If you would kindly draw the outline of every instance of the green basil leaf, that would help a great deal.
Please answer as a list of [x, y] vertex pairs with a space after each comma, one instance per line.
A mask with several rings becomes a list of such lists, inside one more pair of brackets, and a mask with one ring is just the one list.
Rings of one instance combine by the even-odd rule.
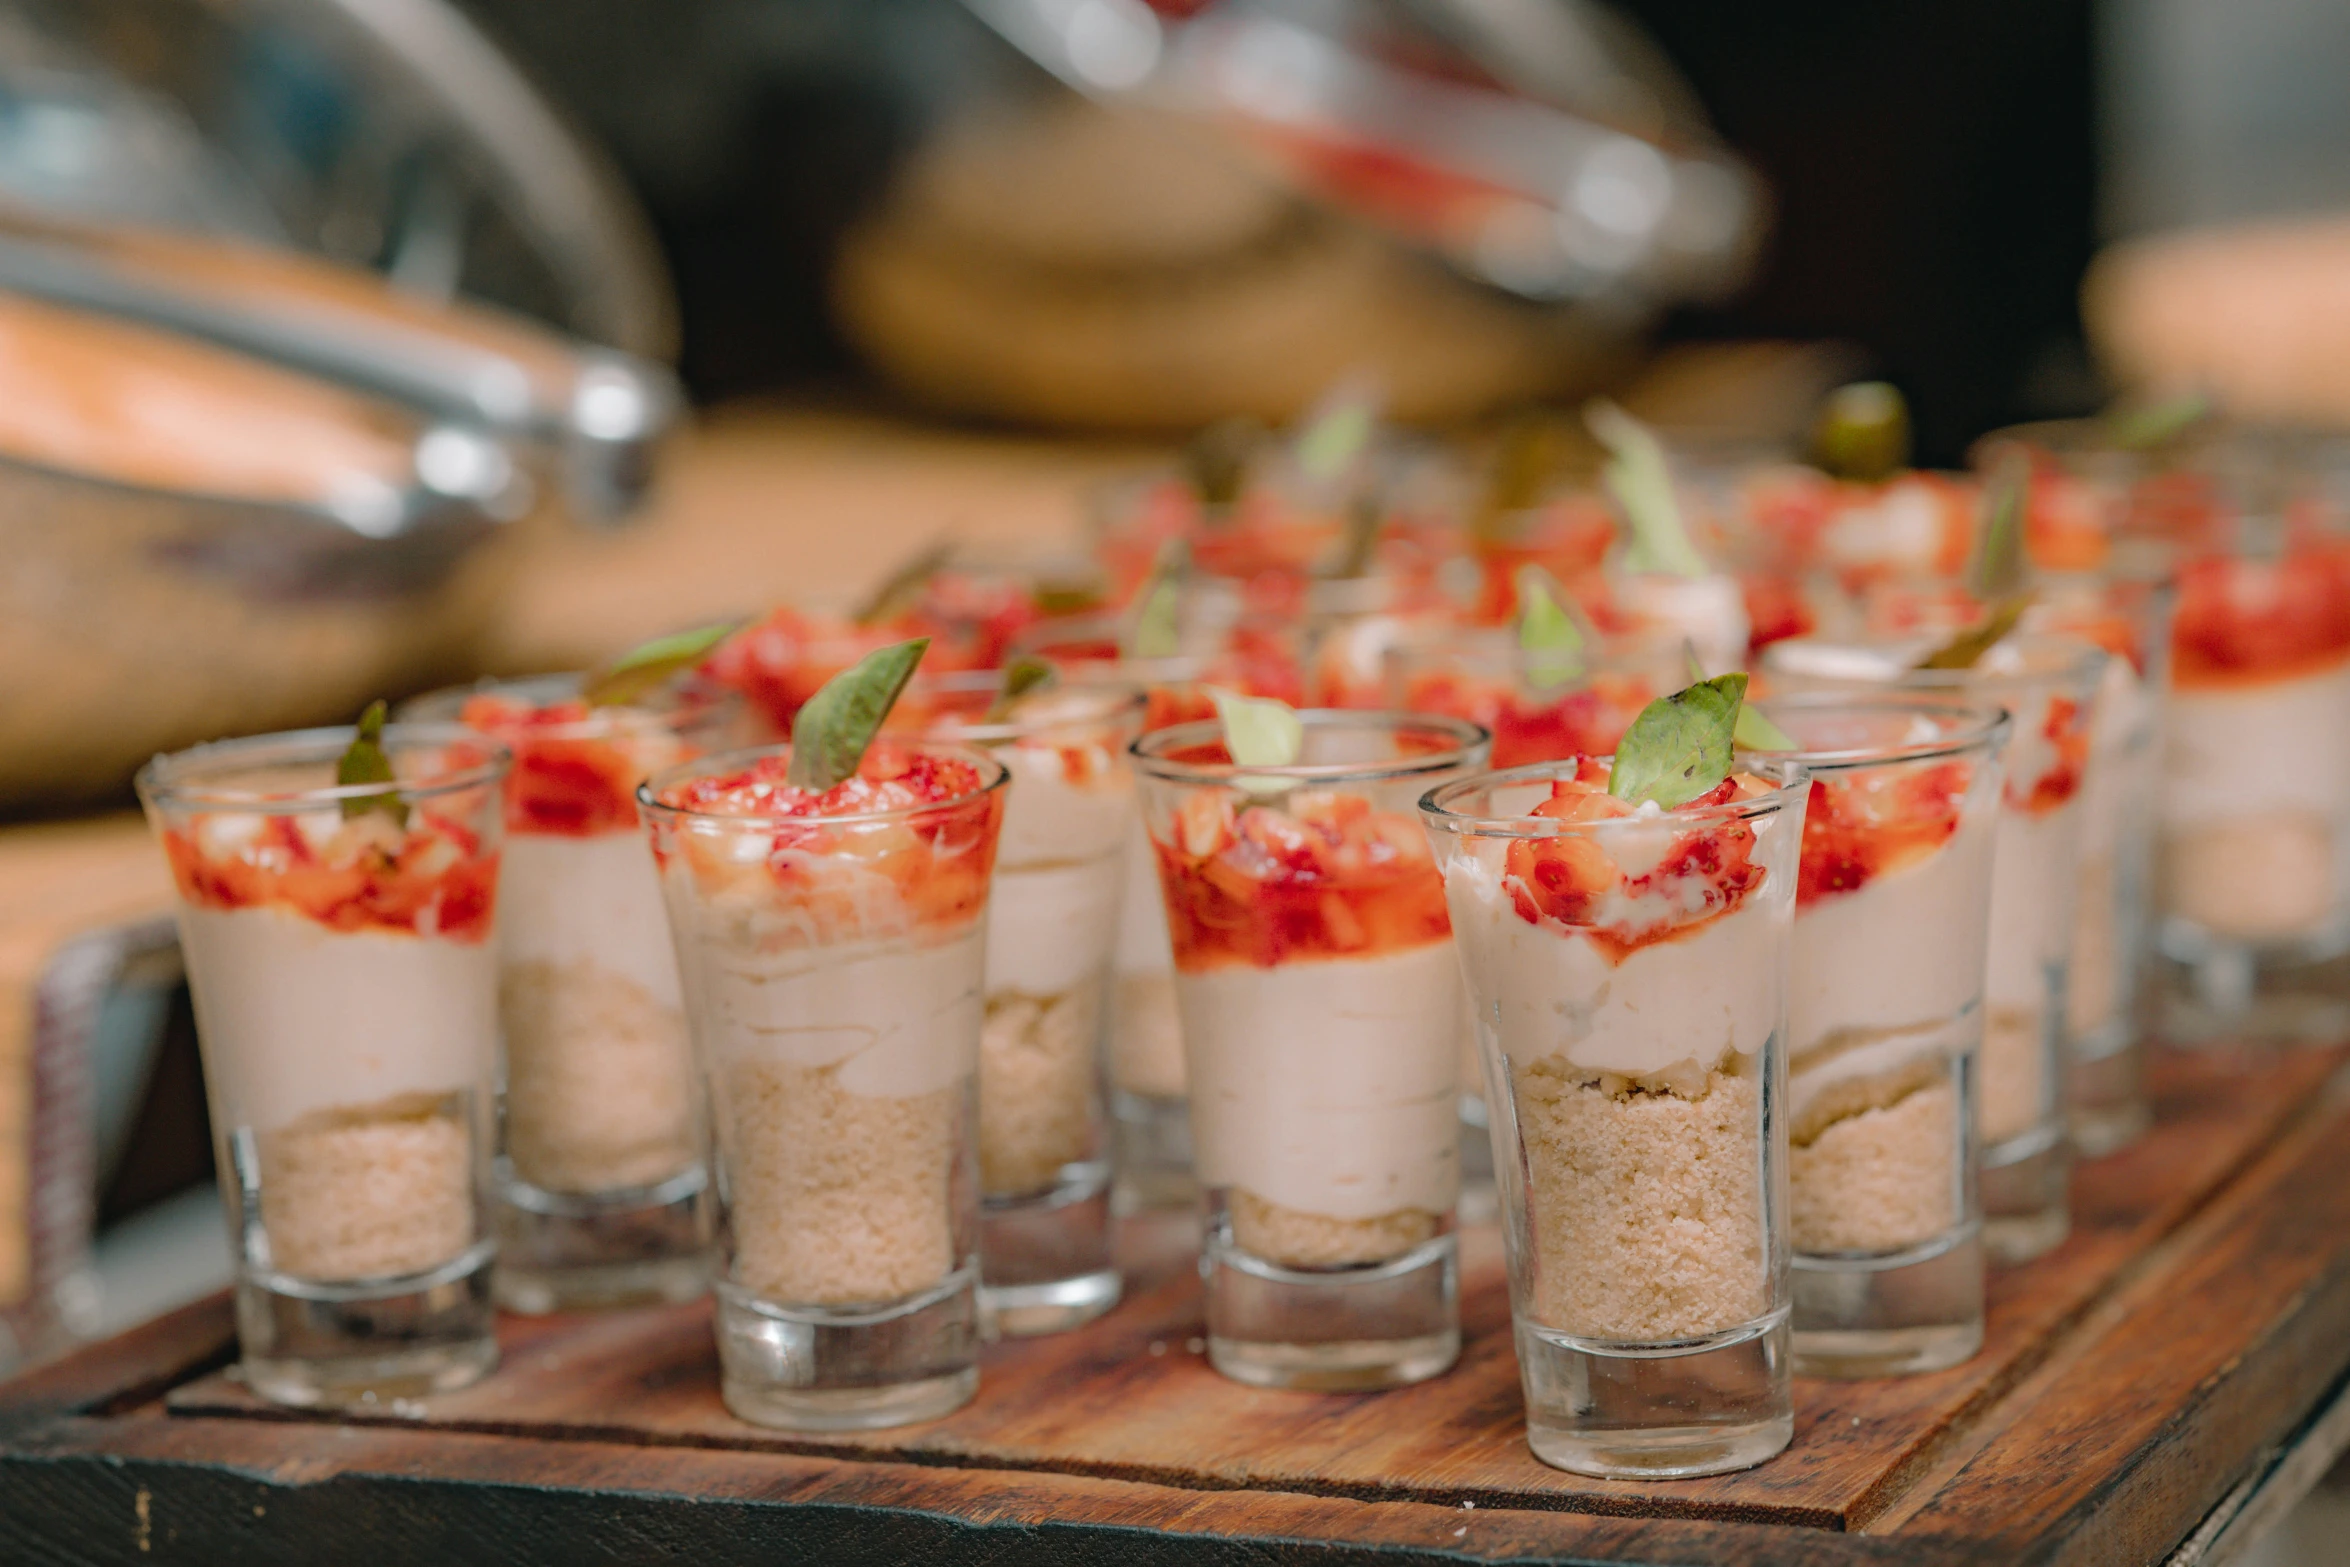
[[852, 616], [853, 623], [860, 627], [880, 626], [901, 617], [916, 607], [926, 586], [949, 562], [953, 553], [953, 543], [940, 538], [924, 546], [892, 571]]
[[1743, 673], [1731, 673], [1695, 684], [1649, 704], [1629, 728], [1617, 748], [1608, 792], [1633, 805], [1653, 801], [1667, 811], [1696, 799], [1719, 786], [1732, 770], [1734, 730], [1749, 677]]
[[1298, 469], [1311, 485], [1328, 488], [1340, 484], [1369, 450], [1382, 400], [1374, 384], [1363, 378], [1350, 377], [1331, 389], [1308, 413], [1292, 442], [1292, 454]]
[[1689, 539], [1683, 523], [1664, 447], [1655, 433], [1607, 400], [1598, 399], [1586, 406], [1585, 417], [1591, 432], [1612, 454], [1602, 470], [1602, 482], [1621, 513], [1628, 535], [1622, 558], [1623, 569], [1630, 572], [1695, 577], [1707, 575], [1708, 567]]
[[929, 646], [929, 638], [917, 638], [873, 651], [827, 682], [799, 711], [792, 732], [792, 752], [786, 780], [792, 787], [820, 793], [853, 776]]
[[[1765, 751], [1799, 750], [1797, 743], [1759, 709], [1741, 700], [1733, 732], [1734, 746], [1739, 749]], [[1693, 682], [1704, 682], [1709, 678], [1693, 640], [1685, 639], [1684, 645], [1687, 669]]]
[[1329, 575], [1336, 578], [1352, 579], [1365, 576], [1371, 569], [1377, 545], [1389, 518], [1383, 496], [1367, 491], [1355, 498], [1349, 507], [1345, 531], [1336, 560]]
[[[358, 720], [355, 737], [338, 760], [335, 779], [338, 787], [395, 783], [396, 775], [382, 744], [382, 734], [387, 714], [387, 704], [380, 698], [369, 705]], [[342, 799], [339, 811], [346, 821], [380, 811], [405, 828], [409, 810], [396, 789], [388, 789], [381, 792]]]
[[1529, 681], [1539, 688], [1555, 687], [1576, 679], [1584, 672], [1584, 637], [1580, 627], [1552, 589], [1551, 578], [1540, 567], [1530, 564], [1520, 567], [1514, 579], [1518, 609], [1517, 642], [1526, 656], [1522, 663]]
[[1963, 581], [1971, 597], [1988, 604], [2016, 594], [2024, 588], [2027, 577], [2024, 518], [2028, 484], [2027, 464], [2019, 461], [2003, 463], [1984, 484], [1976, 536]]
[[1908, 467], [1911, 447], [1910, 421], [1904, 398], [1893, 385], [1880, 381], [1852, 383], [1836, 389], [1824, 400], [1813, 435], [1815, 465], [1837, 478], [1859, 482], [1880, 482]]
[[1010, 660], [1003, 669], [1001, 685], [986, 714], [987, 721], [1000, 723], [1010, 719], [1021, 699], [1031, 694], [1049, 689], [1058, 683], [1058, 672], [1054, 665], [1034, 655], [1021, 655]]
[[1221, 520], [1236, 506], [1244, 493], [1250, 471], [1268, 436], [1264, 426], [1252, 417], [1238, 416], [1217, 421], [1198, 432], [1184, 447], [1183, 466], [1201, 506], [1212, 520]]
[[2148, 403], [2117, 404], [2102, 417], [2108, 439], [2122, 450], [2146, 452], [2165, 448], [2214, 412], [2212, 402], [2202, 392], [2190, 392]]
[[1277, 699], [1248, 697], [1216, 687], [1208, 688], [1223, 727], [1226, 748], [1233, 764], [1242, 768], [1294, 766], [1302, 753], [1303, 727], [1294, 709]]
[[589, 706], [622, 705], [640, 701], [677, 676], [699, 666], [718, 645], [740, 628], [738, 622], [729, 622], [655, 638], [635, 648], [590, 674], [582, 684], [582, 697]]
[[1963, 670], [1973, 668], [1988, 651], [2014, 630], [2031, 602], [2031, 594], [2016, 594], [1992, 605], [1983, 619], [1921, 658], [1913, 668], [1921, 670]]

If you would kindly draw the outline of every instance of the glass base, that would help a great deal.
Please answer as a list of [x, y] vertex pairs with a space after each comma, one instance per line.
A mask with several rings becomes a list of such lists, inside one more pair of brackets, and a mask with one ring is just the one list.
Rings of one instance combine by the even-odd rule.
[[1192, 1207], [1200, 1201], [1200, 1190], [1193, 1170], [1193, 1149], [1187, 1101], [1117, 1091], [1111, 1096], [1117, 1136], [1117, 1202], [1121, 1211]]
[[937, 1418], [968, 1402], [977, 1391], [977, 1268], [967, 1265], [930, 1290], [904, 1300], [857, 1307], [785, 1307], [759, 1300], [730, 1281], [716, 1284], [715, 1329], [722, 1370], [721, 1393], [728, 1410], [749, 1423], [785, 1429], [831, 1432], [872, 1429]]
[[713, 1270], [712, 1238], [714, 1206], [706, 1172], [695, 1168], [655, 1187], [596, 1194], [553, 1193], [520, 1181], [501, 1165], [496, 1220], [501, 1255], [494, 1288], [502, 1308], [525, 1315], [678, 1302], [699, 1298], [708, 1289]]
[[1222, 1375], [1250, 1386], [1323, 1391], [1368, 1391], [1422, 1381], [1448, 1370], [1458, 1358], [1457, 1250], [1452, 1234], [1441, 1235], [1388, 1262], [1353, 1268], [1310, 1270], [1290, 1269], [1249, 1255], [1233, 1244], [1226, 1226], [1212, 1226], [1201, 1257], [1209, 1361]]
[[2252, 947], [2197, 941], [2182, 955], [2165, 954], [2154, 966], [2156, 1031], [2166, 1043], [2189, 1048], [2242, 1045], [2331, 1046], [2350, 1036], [2350, 960], [2317, 957], [2300, 951], [2268, 952]]
[[1025, 1197], [982, 1199], [980, 1311], [989, 1336], [1025, 1337], [1065, 1331], [1101, 1316], [1115, 1305], [1121, 1295], [1121, 1276], [1111, 1260], [1111, 1210], [1109, 1170], [1105, 1165], [1067, 1166], [1062, 1182], [1050, 1191]]
[[1552, 1467], [1595, 1477], [1649, 1480], [1696, 1477], [1750, 1468], [1785, 1450], [1793, 1434], [1788, 1315], [1782, 1312], [1761, 1321], [1687, 1343], [1642, 1347], [1582, 1340], [1520, 1321], [1515, 1336], [1528, 1414], [1528, 1441], [1536, 1457]]
[[2014, 1265], [2036, 1258], [2059, 1246], [2069, 1232], [2069, 1197], [2070, 1149], [2061, 1129], [2044, 1129], [1983, 1150], [1979, 1181], [1984, 1216], [1982, 1239], [1987, 1256], [1995, 1265]]
[[2125, 1025], [2112, 1031], [2112, 1036], [2075, 1040], [2068, 1051], [2065, 1088], [2068, 1130], [2076, 1152], [2083, 1158], [2102, 1158], [2131, 1144], [2151, 1128], [2153, 1116], [2143, 1085], [2143, 1049], [2136, 1032]]
[[377, 1405], [455, 1390], [477, 1381], [497, 1365], [491, 1285], [494, 1246], [484, 1241], [432, 1273], [347, 1284], [316, 1283], [258, 1270], [238, 1279], [235, 1294], [243, 1380], [256, 1395], [273, 1402], [302, 1408]]
[[1794, 1370], [1800, 1375], [1847, 1379], [1905, 1375], [1948, 1368], [1969, 1359], [1981, 1346], [1984, 1328], [1986, 1263], [1980, 1229], [1973, 1226], [1902, 1253], [1871, 1258], [1795, 1257], [1791, 1273]]

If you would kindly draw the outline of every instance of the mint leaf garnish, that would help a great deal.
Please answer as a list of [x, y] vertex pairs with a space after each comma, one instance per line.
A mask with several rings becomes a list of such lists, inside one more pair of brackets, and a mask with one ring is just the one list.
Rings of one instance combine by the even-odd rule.
[[1891, 477], [1908, 466], [1911, 441], [1909, 416], [1902, 394], [1888, 382], [1857, 382], [1837, 388], [1823, 402], [1813, 435], [1815, 465], [1837, 478], [1859, 482], [1877, 482]]
[[1693, 577], [1706, 576], [1708, 568], [1686, 535], [1664, 448], [1656, 434], [1612, 403], [1599, 398], [1586, 406], [1585, 419], [1592, 433], [1612, 454], [1602, 470], [1602, 482], [1622, 515], [1628, 534], [1621, 564], [1628, 572]]
[[2190, 392], [2149, 403], [2116, 405], [2102, 417], [2108, 439], [2122, 450], [2146, 452], [2165, 448], [2213, 412], [2211, 401], [2201, 392]]
[[[336, 786], [395, 783], [396, 774], [382, 745], [382, 734], [387, 714], [387, 704], [379, 698], [366, 708], [357, 723], [355, 737], [337, 761]], [[341, 800], [341, 817], [349, 821], [377, 811], [388, 816], [404, 829], [409, 811], [395, 788]]]
[[1204, 511], [1219, 518], [1240, 501], [1252, 466], [1268, 435], [1262, 424], [1251, 417], [1238, 416], [1217, 421], [1198, 432], [1184, 448], [1183, 466]]
[[[1734, 745], [1739, 749], [1763, 751], [1783, 751], [1799, 749], [1798, 743], [1758, 708], [1741, 700], [1733, 732]], [[1704, 682], [1709, 678], [1693, 640], [1684, 639], [1684, 647], [1688, 671], [1693, 682]]]
[[1051, 688], [1057, 683], [1058, 673], [1054, 665], [1034, 655], [1023, 655], [1010, 660], [1005, 666], [999, 691], [987, 711], [986, 717], [988, 722], [1004, 722], [1010, 718], [1021, 699], [1030, 694]]
[[1309, 413], [1292, 441], [1292, 454], [1299, 470], [1312, 485], [1329, 488], [1340, 483], [1369, 449], [1382, 400], [1374, 385], [1365, 378], [1350, 377], [1328, 391]]
[[953, 552], [952, 542], [942, 539], [927, 544], [892, 571], [852, 616], [853, 623], [860, 627], [880, 626], [913, 610], [930, 580], [948, 564]]
[[1983, 487], [1979, 525], [1963, 583], [1976, 600], [1988, 603], [2016, 594], [2024, 587], [2027, 575], [2024, 518], [2029, 470], [2022, 461], [2003, 463]]
[[2031, 602], [2031, 594], [2015, 594], [1992, 605], [1983, 619], [1921, 658], [1914, 667], [1919, 670], [1964, 670], [1973, 668], [1988, 651], [2014, 630]]
[[1151, 574], [1138, 594], [1139, 608], [1121, 649], [1129, 659], [1161, 659], [1175, 657], [1180, 651], [1180, 584], [1188, 563], [1188, 550], [1181, 538], [1169, 540], [1156, 557]]
[[1284, 767], [1296, 764], [1302, 752], [1303, 726], [1294, 710], [1277, 699], [1249, 697], [1211, 686], [1209, 692], [1223, 727], [1227, 752], [1234, 764], [1243, 767]]
[[1696, 799], [1719, 786], [1730, 774], [1733, 761], [1733, 738], [1748, 679], [1745, 673], [1732, 673], [1697, 683], [1649, 704], [1627, 730], [1616, 751], [1608, 792], [1615, 797], [1635, 805], [1652, 801], [1668, 811]]
[[864, 755], [925, 654], [931, 640], [925, 637], [898, 643], [869, 653], [848, 669], [833, 677], [801, 708], [794, 723], [787, 783], [792, 787], [821, 794], [854, 775]]
[[1585, 667], [1582, 652], [1585, 640], [1580, 627], [1552, 590], [1550, 577], [1540, 567], [1529, 564], [1520, 567], [1514, 579], [1518, 610], [1517, 642], [1525, 655], [1523, 666], [1529, 682], [1543, 690], [1567, 683], [1581, 675]]
[[582, 684], [582, 699], [590, 706], [624, 705], [642, 700], [673, 678], [699, 665], [716, 647], [739, 628], [739, 623], [729, 622], [655, 638], [635, 648], [590, 674]]
[[1370, 571], [1377, 545], [1389, 517], [1382, 496], [1367, 490], [1355, 498], [1349, 508], [1345, 531], [1339, 552], [1330, 575], [1336, 578], [1351, 579], [1363, 577]]

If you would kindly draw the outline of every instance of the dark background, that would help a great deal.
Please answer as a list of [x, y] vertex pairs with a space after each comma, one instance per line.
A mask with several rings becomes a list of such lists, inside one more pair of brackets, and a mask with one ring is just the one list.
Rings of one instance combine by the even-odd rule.
[[[1774, 187], [1778, 219], [1757, 279], [1732, 302], [1668, 320], [1667, 339], [1762, 336], [1848, 340], [1912, 396], [1922, 460], [1955, 462], [1974, 433], [2020, 417], [2082, 411], [2098, 398], [2081, 345], [2076, 293], [2094, 244], [2097, 178], [2092, 9], [2087, 0], [1631, 0], [1620, 8], [1647, 28], [1690, 81], [1721, 133]], [[834, 238], [877, 190], [932, 108], [986, 76], [1025, 68], [951, 0], [464, 0], [618, 159], [652, 214], [683, 298], [685, 375], [700, 398], [842, 383], [854, 370], [823, 314], [823, 281]]]

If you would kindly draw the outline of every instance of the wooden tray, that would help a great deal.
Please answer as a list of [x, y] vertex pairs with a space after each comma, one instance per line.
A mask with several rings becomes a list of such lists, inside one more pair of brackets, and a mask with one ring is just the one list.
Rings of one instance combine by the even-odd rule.
[[930, 1425], [859, 1436], [793, 1437], [740, 1424], [721, 1408], [705, 1308], [505, 1322], [503, 1368], [474, 1390], [336, 1420], [262, 1406], [222, 1370], [234, 1352], [226, 1302], [209, 1301], [0, 1389], [0, 1560], [312, 1559], [499, 1560], [1117, 1561], [2138, 1562], [2161, 1556], [2320, 1406], [2350, 1366], [2350, 1103], [2330, 1085], [2341, 1051], [2276, 1058], [2176, 1057], [2158, 1063], [2159, 1129], [2136, 1147], [2078, 1173], [2075, 1236], [2049, 1258], [1995, 1278], [1986, 1351], [1949, 1373], [1891, 1382], [1798, 1384], [1795, 1445], [1768, 1465], [1729, 1477], [1648, 1485], [1594, 1481], [1543, 1468], [1527, 1453], [1496, 1236], [1465, 1235], [1463, 1363], [1443, 1379], [1383, 1395], [1329, 1396], [1250, 1391], [1216, 1377], [1200, 1356], [1198, 1288], [1179, 1223], [1133, 1221], [1121, 1236], [1136, 1274], [1128, 1302], [1086, 1331], [989, 1348], [979, 1400]]

